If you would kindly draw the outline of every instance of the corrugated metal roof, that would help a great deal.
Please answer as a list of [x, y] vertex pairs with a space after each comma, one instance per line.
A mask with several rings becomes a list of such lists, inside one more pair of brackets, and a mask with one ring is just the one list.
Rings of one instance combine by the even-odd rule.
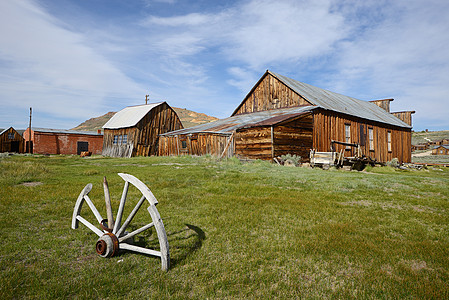
[[162, 136], [167, 136], [183, 134], [206, 133], [213, 133], [227, 135], [231, 135], [234, 130], [241, 128], [247, 128], [255, 126], [270, 125], [274, 125], [283, 121], [310, 111], [316, 108], [316, 106], [304, 106], [300, 107], [297, 107], [273, 110], [252, 113], [239, 115], [192, 127], [162, 134]]
[[316, 105], [322, 108], [362, 118], [401, 127], [412, 128], [409, 125], [393, 115], [387, 112], [373, 103], [361, 100], [326, 90], [304, 83], [295, 80], [273, 72], [267, 71], [284, 83], [307, 100]]
[[144, 116], [154, 108], [164, 103], [165, 102], [156, 103], [134, 106], [126, 107], [115, 114], [102, 128], [105, 129], [115, 129], [131, 127], [135, 126]]
[[449, 150], [449, 145], [445, 144], [441, 145], [435, 146], [434, 147], [433, 149], [437, 149], [441, 147], [442, 147]]
[[42, 128], [38, 128], [32, 127], [32, 129], [34, 132], [53, 133], [71, 134], [90, 135], [96, 135], [100, 136], [104, 134], [102, 133], [101, 133], [90, 131], [77, 131], [61, 129], [56, 129]]

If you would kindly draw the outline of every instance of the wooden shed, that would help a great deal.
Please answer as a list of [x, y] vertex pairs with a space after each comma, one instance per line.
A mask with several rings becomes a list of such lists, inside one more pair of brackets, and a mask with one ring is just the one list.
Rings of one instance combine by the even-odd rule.
[[[103, 135], [101, 132], [79, 131], [60, 129], [38, 128], [32, 127], [31, 130], [28, 128], [24, 131], [23, 136], [27, 144], [30, 139], [31, 141], [31, 153], [38, 154], [55, 154], [74, 155], [78, 155], [82, 152], [90, 152], [93, 154], [101, 154], [103, 142]], [[30, 133], [31, 131], [31, 140], [30, 137]]]
[[12, 127], [11, 127], [7, 129], [6, 129], [1, 132], [0, 133], [0, 153], [2, 152], [6, 152], [23, 153], [25, 149], [24, 148], [25, 141], [22, 135]]
[[121, 157], [144, 156], [156, 155], [158, 150], [158, 143], [159, 135], [164, 133], [184, 128], [175, 111], [165, 102], [126, 107], [115, 114], [103, 127], [104, 131], [103, 152], [104, 156]]
[[435, 146], [433, 150], [432, 148], [432, 155], [449, 155], [449, 145], [438, 145], [440, 146]]
[[[160, 140], [159, 155], [196, 154], [234, 155], [243, 158], [257, 158], [268, 160], [283, 154], [295, 154], [307, 159], [310, 149], [322, 152], [331, 151], [331, 141], [337, 141], [360, 144], [363, 154], [384, 163], [396, 157], [401, 162], [411, 162], [411, 126], [389, 112], [389, 105], [392, 99], [376, 100], [372, 102], [364, 101], [332, 92], [300, 82], [272, 72], [267, 71], [251, 90], [229, 118], [225, 119], [227, 125], [218, 123], [222, 120], [206, 124], [207, 128], [199, 126], [163, 135]], [[355, 149], [341, 145], [335, 145], [333, 151], [343, 151], [345, 156], [355, 156]], [[201, 132], [203, 142], [191, 142]], [[223, 138], [223, 126], [228, 126], [227, 138]], [[213, 144], [207, 141], [213, 136], [220, 141]], [[255, 118], [261, 115], [266, 119]]]

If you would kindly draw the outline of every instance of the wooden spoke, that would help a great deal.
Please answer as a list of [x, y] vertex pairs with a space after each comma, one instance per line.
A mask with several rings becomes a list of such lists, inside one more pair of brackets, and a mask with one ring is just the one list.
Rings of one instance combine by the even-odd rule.
[[126, 235], [119, 238], [119, 242], [121, 242], [127, 240], [144, 231], [154, 226], [154, 223], [152, 222]]
[[85, 195], [84, 198], [87, 203], [95, 216], [98, 222], [101, 223], [103, 219], [102, 217], [91, 200], [88, 196], [89, 195]]
[[145, 195], [144, 197], [143, 195], [135, 207], [126, 220], [119, 230], [117, 231], [116, 236], [120, 237], [123, 232], [124, 232], [129, 224], [132, 220], [135, 215], [143, 203], [145, 199]]
[[117, 219], [116, 219], [113, 231], [114, 235], [115, 234], [119, 228], [121, 224], [121, 221], [125, 204], [128, 190], [129, 188], [129, 182], [125, 181], [125, 185], [123, 190], [122, 197], [120, 202], [119, 209], [117, 215]]
[[161, 252], [159, 251], [154, 250], [141, 247], [128, 244], [124, 243], [120, 243], [119, 248], [145, 254], [161, 257]]
[[76, 218], [87, 227], [90, 229], [99, 236], [101, 236], [105, 233], [99, 229], [92, 224], [88, 221], [82, 217], [78, 215]]

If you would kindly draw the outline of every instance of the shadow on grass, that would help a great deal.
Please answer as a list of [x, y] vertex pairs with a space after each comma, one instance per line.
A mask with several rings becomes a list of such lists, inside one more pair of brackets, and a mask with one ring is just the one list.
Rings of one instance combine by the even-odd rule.
[[177, 265], [182, 262], [202, 247], [203, 242], [206, 238], [205, 232], [200, 228], [194, 225], [189, 224], [185, 224], [187, 228], [168, 234], [170, 253], [170, 269], [174, 268]]
[[[175, 232], [166, 233], [169, 242], [170, 262], [170, 269], [172, 269], [202, 247], [203, 242], [206, 238], [205, 232], [200, 228], [194, 225], [186, 224], [184, 228]], [[132, 242], [133, 245], [145, 248], [159, 250], [159, 242], [155, 232], [151, 229], [149, 230]], [[116, 256], [121, 256], [127, 253], [131, 253], [146, 256], [150, 258], [159, 259], [159, 257], [125, 250], [126, 251], [120, 251]]]

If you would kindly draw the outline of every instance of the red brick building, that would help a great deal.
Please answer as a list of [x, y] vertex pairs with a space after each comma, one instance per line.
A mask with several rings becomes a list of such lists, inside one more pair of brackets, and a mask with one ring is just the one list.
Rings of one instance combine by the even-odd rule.
[[[92, 152], [92, 154], [101, 154], [103, 145], [103, 134], [101, 132], [76, 131], [56, 129], [36, 128], [31, 128], [31, 145], [32, 153], [39, 154], [79, 154], [85, 151]], [[30, 129], [29, 128], [24, 132], [23, 137], [28, 145]]]

